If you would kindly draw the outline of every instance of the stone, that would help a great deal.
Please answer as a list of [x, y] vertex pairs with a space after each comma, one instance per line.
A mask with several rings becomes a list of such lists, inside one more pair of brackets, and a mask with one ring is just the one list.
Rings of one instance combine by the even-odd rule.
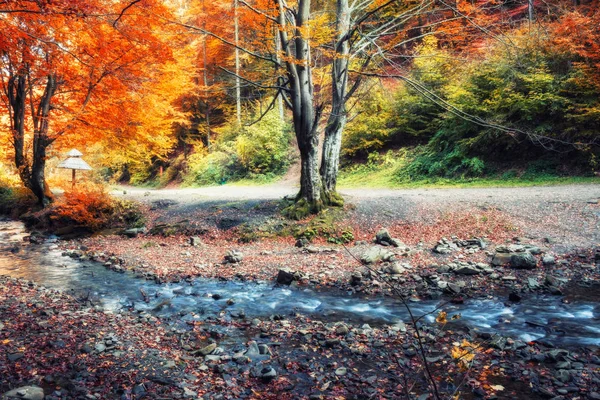
[[216, 343], [212, 343], [198, 350], [198, 353], [202, 355], [202, 356], [206, 356], [210, 354], [217, 348], [217, 344]]
[[373, 264], [379, 261], [393, 261], [394, 255], [391, 251], [378, 247], [371, 247], [362, 255], [361, 260], [364, 264]]
[[509, 301], [514, 302], [520, 302], [521, 300], [521, 296], [516, 292], [511, 292], [509, 295]]
[[261, 355], [260, 350], [256, 341], [252, 341], [249, 343], [249, 347], [248, 349], [245, 353], [245, 355], [252, 358], [253, 357]]
[[298, 239], [297, 239], [295, 243], [295, 247], [301, 248], [306, 247], [309, 243], [309, 242], [306, 238], [302, 237]]
[[477, 275], [481, 272], [476, 268], [471, 266], [464, 266], [460, 268], [455, 270], [454, 269], [454, 273], [458, 275]]
[[22, 386], [17, 388], [3, 394], [1, 399], [13, 399], [36, 400], [44, 400], [44, 391], [41, 387], [35, 386]]
[[233, 264], [238, 263], [242, 261], [244, 257], [242, 253], [238, 251], [234, 250], [231, 250], [227, 251], [224, 257], [225, 263], [228, 263]]
[[461, 292], [461, 288], [458, 284], [452, 283], [448, 283], [447, 290], [448, 291], [453, 294], [458, 294]]
[[381, 245], [390, 245], [396, 247], [408, 248], [407, 247], [407, 246], [399, 240], [395, 238], [392, 238], [390, 234], [387, 229], [381, 229], [376, 233], [375, 242]]
[[499, 250], [497, 249], [498, 252], [495, 254], [491, 262], [493, 266], [501, 266], [510, 263], [511, 259], [511, 254], [509, 253], [505, 253], [499, 252]]
[[35, 386], [22, 386], [24, 387], [17, 388], [5, 393], [2, 397], [4, 399], [12, 399], [35, 400], [44, 400], [44, 393], [42, 388]]
[[268, 345], [264, 344], [260, 344], [259, 346], [258, 344], [259, 354], [262, 355], [272, 355], [272, 352]]
[[349, 331], [348, 327], [344, 324], [339, 324], [336, 328], [335, 332], [339, 335], [347, 335]]
[[530, 289], [535, 290], [539, 288], [540, 286], [539, 282], [534, 278], [530, 277], [527, 279], [527, 283]]
[[100, 353], [106, 350], [106, 345], [103, 343], [97, 343], [94, 348], [98, 353]]
[[571, 376], [569, 372], [565, 370], [557, 370], [556, 372], [555, 370], [554, 376], [558, 381], [563, 383], [567, 383], [571, 380]]
[[525, 252], [524, 253], [512, 254], [510, 258], [510, 263], [513, 268], [520, 269], [535, 269], [537, 265], [537, 260], [531, 253]]
[[347, 368], [343, 367], [342, 367], [335, 369], [335, 375], [338, 376], [345, 376], [347, 373]]
[[259, 377], [264, 381], [267, 382], [277, 377], [277, 373], [275, 369], [274, 368], [270, 366], [265, 366], [267, 367], [262, 368], [259, 373]]
[[23, 358], [24, 356], [24, 354], [20, 352], [16, 352], [18, 353], [13, 353], [8, 355], [7, 357], [9, 361], [14, 362], [19, 360]]
[[361, 272], [357, 271], [356, 271], [351, 274], [350, 284], [353, 286], [357, 286], [361, 284], [362, 283], [362, 279], [363, 277]]
[[287, 269], [280, 269], [277, 276], [276, 281], [279, 284], [286, 285], [290, 285], [294, 280], [294, 274], [291, 270]]
[[406, 268], [405, 268], [397, 262], [394, 262], [388, 267], [386, 271], [390, 274], [393, 275], [398, 275], [404, 273], [406, 270]]
[[196, 392], [186, 387], [184, 387], [183, 392], [184, 397], [187, 398], [195, 398], [198, 396]]
[[129, 238], [133, 238], [142, 233], [146, 233], [146, 227], [141, 227], [143, 228], [136, 228], [126, 229], [123, 231], [123, 235], [127, 236]]
[[203, 245], [203, 242], [202, 242], [200, 237], [194, 236], [192, 237], [190, 237], [190, 245], [193, 247], [198, 247]]

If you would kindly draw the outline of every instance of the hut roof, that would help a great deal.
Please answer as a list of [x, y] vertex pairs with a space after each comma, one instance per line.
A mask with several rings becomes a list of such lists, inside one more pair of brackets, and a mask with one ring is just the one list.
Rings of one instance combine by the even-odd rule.
[[84, 160], [79, 157], [70, 157], [58, 164], [58, 168], [72, 169], [77, 170], [92, 170], [92, 169]]
[[79, 151], [75, 149], [72, 149], [66, 154], [70, 157], [80, 157], [84, 155]]

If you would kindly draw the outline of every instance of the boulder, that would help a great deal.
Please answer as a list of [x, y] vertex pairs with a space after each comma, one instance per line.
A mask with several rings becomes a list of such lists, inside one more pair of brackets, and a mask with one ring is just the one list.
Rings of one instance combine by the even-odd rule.
[[527, 252], [512, 254], [510, 258], [510, 263], [513, 268], [520, 269], [535, 269], [537, 265], [537, 261], [535, 257], [531, 253]]
[[372, 264], [376, 263], [380, 261], [393, 261], [394, 257], [394, 253], [386, 249], [378, 247], [372, 247], [366, 251], [361, 258], [361, 261], [365, 264]]
[[234, 250], [230, 250], [229, 252], [228, 250], [224, 257], [225, 261], [225, 263], [229, 263], [231, 264], [238, 263], [242, 261], [244, 257], [242, 253], [238, 251]]
[[454, 273], [458, 275], [478, 275], [480, 272], [476, 267], [472, 266], [464, 266], [460, 268], [455, 270], [454, 269]]
[[286, 285], [290, 285], [294, 280], [294, 274], [291, 270], [287, 269], [280, 269], [277, 276], [276, 281], [279, 284]]
[[6, 393], [1, 397], [4, 399], [13, 399], [36, 400], [44, 400], [44, 393], [42, 388], [35, 386], [24, 386], [12, 390]]
[[491, 263], [495, 266], [501, 266], [510, 263], [511, 259], [511, 253], [505, 252], [500, 252], [497, 248], [497, 252], [494, 256]]
[[550, 265], [554, 265], [556, 262], [555, 258], [553, 256], [547, 255], [543, 257], [542, 260], [543, 265], [547, 265], [546, 266]]

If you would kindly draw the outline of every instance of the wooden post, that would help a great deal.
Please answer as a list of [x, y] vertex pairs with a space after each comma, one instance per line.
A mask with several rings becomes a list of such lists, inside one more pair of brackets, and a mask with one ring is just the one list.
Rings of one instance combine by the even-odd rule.
[[74, 169], [72, 169], [72, 186], [73, 190], [75, 188], [76, 180], [76, 170]]

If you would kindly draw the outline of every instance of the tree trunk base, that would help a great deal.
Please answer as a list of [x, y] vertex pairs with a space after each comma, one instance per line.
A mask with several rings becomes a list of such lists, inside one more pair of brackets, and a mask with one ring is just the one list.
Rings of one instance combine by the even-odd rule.
[[337, 191], [333, 190], [334, 191], [329, 191], [323, 190], [321, 194], [321, 197], [323, 202], [326, 206], [335, 207], [343, 207], [345, 203], [344, 199], [343, 198]]
[[344, 199], [336, 191], [328, 192], [322, 191], [321, 195], [321, 199], [311, 202], [302, 197], [298, 196], [293, 204], [283, 209], [282, 213], [286, 217], [293, 220], [300, 220], [312, 215], [318, 214], [319, 213], [328, 207], [343, 207], [344, 203]]

